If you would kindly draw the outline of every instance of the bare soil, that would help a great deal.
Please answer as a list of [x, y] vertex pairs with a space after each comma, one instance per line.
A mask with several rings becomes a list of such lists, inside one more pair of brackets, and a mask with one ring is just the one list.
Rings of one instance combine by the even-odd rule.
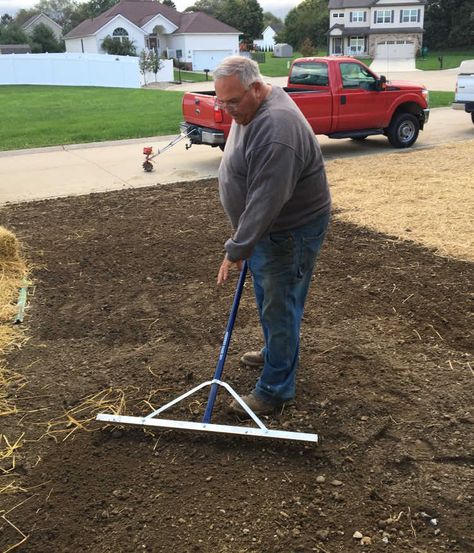
[[[321, 255], [305, 315], [296, 405], [264, 421], [269, 427], [320, 433], [320, 445], [174, 431], [105, 426], [92, 420], [108, 400], [130, 415], [144, 415], [213, 375], [236, 281], [217, 289], [215, 278], [229, 230], [218, 200], [215, 180], [6, 206], [0, 210], [2, 221], [24, 243], [36, 286], [25, 321], [29, 342], [7, 355], [8, 366], [19, 375], [8, 392], [19, 413], [1, 417], [3, 435], [18, 446], [13, 455], [0, 457], [0, 490], [17, 488], [16, 493], [0, 493], [0, 551], [4, 551], [28, 536], [16, 550], [26, 553], [114, 553], [138, 551], [172, 553], [263, 553], [380, 551], [426, 553], [473, 551], [473, 374], [467, 296], [474, 270], [471, 263], [439, 257], [432, 250], [335, 219]], [[223, 377], [241, 394], [250, 391], [258, 373], [238, 365], [241, 352], [260, 346], [260, 331], [250, 286], [247, 282]], [[203, 392], [169, 414], [177, 419], [200, 420], [207, 398]], [[225, 410], [228, 398], [220, 391], [212, 422], [241, 424]]]

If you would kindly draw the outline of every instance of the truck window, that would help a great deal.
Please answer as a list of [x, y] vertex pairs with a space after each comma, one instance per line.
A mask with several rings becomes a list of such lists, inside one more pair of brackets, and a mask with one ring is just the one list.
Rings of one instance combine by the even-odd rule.
[[343, 85], [343, 88], [362, 88], [368, 90], [376, 90], [376, 80], [374, 76], [363, 67], [356, 63], [341, 63], [340, 66], [341, 77]]
[[319, 86], [329, 86], [328, 75], [328, 69], [327, 64], [316, 62], [304, 62], [298, 63], [297, 61], [292, 67], [289, 84], [293, 84]]

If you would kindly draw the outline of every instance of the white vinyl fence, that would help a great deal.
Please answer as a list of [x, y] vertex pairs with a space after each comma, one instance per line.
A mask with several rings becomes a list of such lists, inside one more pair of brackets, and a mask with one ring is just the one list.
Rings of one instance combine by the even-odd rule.
[[[132, 88], [140, 88], [144, 81], [143, 77], [140, 72], [137, 57], [108, 55], [102, 54], [59, 53], [57, 54], [16, 54], [0, 55], [0, 84], [64, 85], [69, 86], [90, 86]], [[157, 82], [173, 81], [173, 68], [171, 60], [163, 60], [163, 67], [157, 75]], [[147, 82], [155, 81], [155, 75], [147, 75]]]

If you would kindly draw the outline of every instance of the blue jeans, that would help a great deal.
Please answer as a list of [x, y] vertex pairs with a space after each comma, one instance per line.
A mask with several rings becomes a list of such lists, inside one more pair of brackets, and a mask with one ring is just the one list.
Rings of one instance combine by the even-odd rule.
[[290, 231], [272, 232], [263, 236], [256, 246], [248, 262], [252, 276], [256, 301], [264, 338], [264, 367], [255, 387], [254, 394], [266, 401], [275, 404], [293, 399], [295, 392], [295, 383], [299, 357], [300, 327], [306, 298], [318, 253], [323, 242], [330, 216], [329, 212], [318, 217], [308, 224]]

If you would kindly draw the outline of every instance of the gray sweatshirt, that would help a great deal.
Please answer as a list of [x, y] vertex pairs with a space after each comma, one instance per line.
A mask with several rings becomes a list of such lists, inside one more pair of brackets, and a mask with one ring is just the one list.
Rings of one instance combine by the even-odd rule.
[[284, 90], [274, 86], [271, 92], [248, 125], [237, 124], [233, 121], [218, 174], [220, 199], [234, 230], [233, 236], [224, 245], [230, 261], [249, 258], [258, 240], [266, 233], [293, 229], [304, 225], [330, 209], [330, 196], [320, 147], [310, 126], [296, 105]]

